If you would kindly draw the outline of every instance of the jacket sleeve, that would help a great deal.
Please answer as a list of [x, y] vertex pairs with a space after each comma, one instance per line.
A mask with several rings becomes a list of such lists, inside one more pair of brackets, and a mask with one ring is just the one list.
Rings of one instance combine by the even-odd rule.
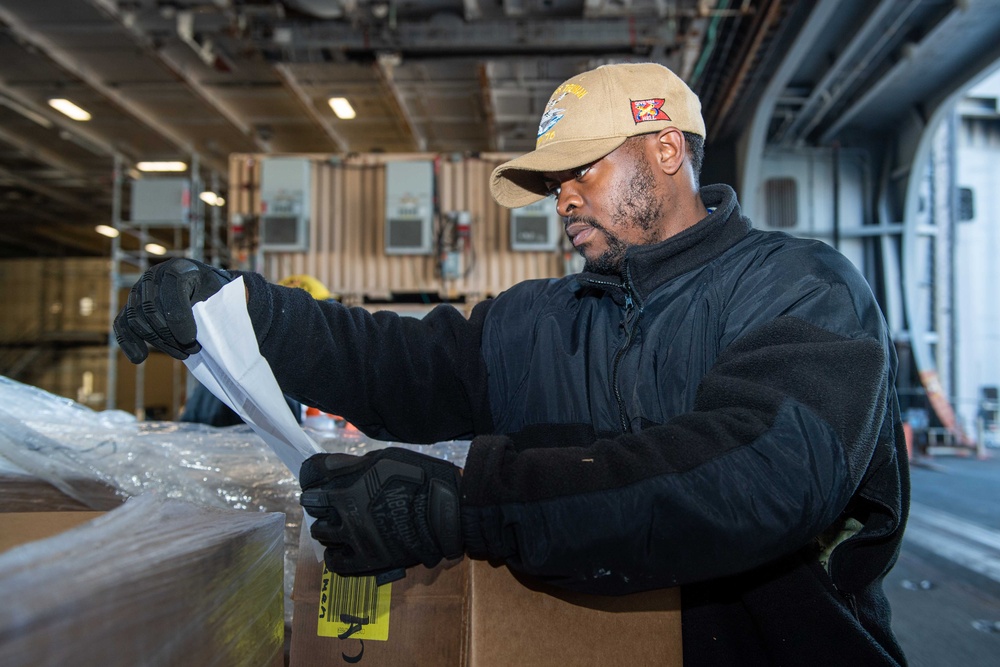
[[316, 301], [304, 290], [273, 285], [257, 273], [242, 273], [248, 289], [248, 308], [262, 354], [268, 361], [283, 392], [305, 404], [342, 416], [370, 437], [398, 442], [425, 443], [468, 437], [477, 432], [491, 432], [492, 424], [486, 391], [485, 366], [480, 353], [481, 324], [490, 302], [479, 303], [469, 320], [451, 306], [441, 305], [421, 319], [400, 316], [390, 312], [371, 313], [362, 308], [349, 308], [335, 302]]
[[[740, 573], [801, 548], [836, 521], [854, 494], [876, 446], [891, 447], [891, 434], [884, 433], [891, 384], [886, 341], [875, 324], [861, 324], [855, 299], [842, 284], [794, 297], [776, 295], [769, 308], [782, 308], [780, 315], [762, 314], [727, 344], [699, 385], [693, 410], [640, 432], [563, 447], [521, 447], [514, 439], [495, 436], [476, 438], [469, 453], [463, 484], [463, 528], [471, 555], [507, 561], [509, 565], [562, 587], [595, 593], [615, 594], [693, 583]], [[811, 321], [814, 312], [823, 323], [840, 318], [836, 333]]]

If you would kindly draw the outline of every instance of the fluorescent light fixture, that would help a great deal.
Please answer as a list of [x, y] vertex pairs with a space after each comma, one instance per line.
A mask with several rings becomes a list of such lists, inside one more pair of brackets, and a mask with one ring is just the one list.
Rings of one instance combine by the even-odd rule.
[[215, 206], [217, 207], [225, 205], [225, 199], [214, 192], [210, 191], [207, 191], [200, 193], [199, 198], [205, 203], [210, 206]]
[[110, 238], [115, 238], [119, 236], [119, 230], [111, 226], [100, 224], [95, 227], [95, 231], [100, 234]]
[[67, 99], [61, 98], [48, 99], [48, 104], [53, 108], [74, 120], [83, 122], [91, 120], [91, 114]]
[[164, 246], [154, 243], [148, 243], [144, 246], [147, 253], [154, 255], [162, 255], [166, 254], [167, 250]]
[[334, 113], [338, 118], [346, 120], [354, 119], [356, 117], [356, 113], [349, 101], [343, 97], [331, 97], [328, 101]]
[[187, 170], [187, 163], [180, 161], [144, 161], [136, 163], [136, 167], [139, 171], [146, 172], [182, 172]]

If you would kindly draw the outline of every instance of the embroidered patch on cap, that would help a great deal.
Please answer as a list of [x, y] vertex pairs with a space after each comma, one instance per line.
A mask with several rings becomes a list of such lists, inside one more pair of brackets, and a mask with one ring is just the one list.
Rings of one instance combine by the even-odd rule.
[[666, 120], [671, 120], [667, 114], [662, 109], [665, 100], [661, 98], [657, 99], [637, 100], [631, 101], [633, 119], [636, 124], [649, 121]]
[[561, 89], [556, 91], [547, 104], [539, 124], [537, 137], [541, 137], [547, 133], [564, 117], [566, 110], [561, 108], [555, 108], [568, 93], [564, 92], [557, 95]]
[[545, 111], [541, 119], [538, 130], [538, 137], [541, 137], [551, 130], [564, 116], [565, 112], [565, 109], [553, 108]]

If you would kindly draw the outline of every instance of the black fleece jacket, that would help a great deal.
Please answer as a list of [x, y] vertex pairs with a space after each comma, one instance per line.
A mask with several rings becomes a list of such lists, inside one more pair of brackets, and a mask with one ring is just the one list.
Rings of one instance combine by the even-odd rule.
[[[753, 230], [728, 186], [707, 186], [700, 194], [712, 213], [698, 224], [660, 244], [629, 249], [621, 279], [586, 274], [521, 283], [475, 307], [469, 319], [445, 305], [420, 320], [314, 301], [301, 290], [280, 288], [248, 273], [250, 311], [262, 350], [284, 391], [302, 402], [340, 414], [373, 438], [418, 443], [473, 437], [463, 477], [463, 530], [469, 555], [505, 561], [512, 568], [568, 589], [609, 595], [681, 585], [686, 665], [892, 665], [906, 662], [891, 632], [882, 579], [897, 557], [908, 505], [908, 475], [894, 387], [895, 357], [882, 316], [866, 282], [847, 259], [823, 243]], [[858, 529], [820, 565], [819, 551], [848, 521]]]

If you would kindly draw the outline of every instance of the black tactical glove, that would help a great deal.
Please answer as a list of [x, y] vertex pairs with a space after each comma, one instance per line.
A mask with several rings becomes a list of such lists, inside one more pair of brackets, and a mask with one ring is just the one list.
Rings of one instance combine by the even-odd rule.
[[300, 483], [303, 490], [300, 501], [306, 512], [317, 519], [311, 527], [311, 535], [325, 547], [325, 561], [329, 570], [342, 575], [382, 575], [387, 582], [399, 577], [393, 571], [421, 563], [431, 568], [443, 558], [457, 558], [463, 554], [459, 508], [460, 469], [449, 462], [406, 449], [389, 447], [359, 456], [343, 454], [315, 454], [301, 466]]
[[126, 305], [117, 316], [113, 325], [118, 344], [132, 363], [139, 364], [148, 356], [146, 342], [180, 361], [202, 349], [196, 338], [196, 328], [192, 308], [193, 303], [206, 300], [234, 278], [226, 271], [187, 258], [174, 258], [159, 264], [146, 271], [132, 288]]

